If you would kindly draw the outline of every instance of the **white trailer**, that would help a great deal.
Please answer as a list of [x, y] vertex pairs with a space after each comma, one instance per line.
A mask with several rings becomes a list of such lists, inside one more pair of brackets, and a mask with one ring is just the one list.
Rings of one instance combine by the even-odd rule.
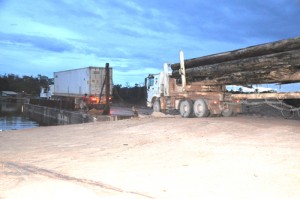
[[[77, 106], [81, 103], [83, 96], [87, 95], [91, 104], [105, 104], [106, 100], [105, 96], [107, 91], [105, 85], [104, 87], [106, 74], [105, 67], [95, 67], [91, 66], [89, 67], [76, 69], [56, 72], [54, 72], [54, 88], [52, 96], [54, 98], [74, 99]], [[109, 79], [110, 85], [112, 85], [112, 72], [112, 68], [109, 68], [110, 72], [109, 73]], [[112, 97], [112, 86], [110, 87], [109, 93]]]

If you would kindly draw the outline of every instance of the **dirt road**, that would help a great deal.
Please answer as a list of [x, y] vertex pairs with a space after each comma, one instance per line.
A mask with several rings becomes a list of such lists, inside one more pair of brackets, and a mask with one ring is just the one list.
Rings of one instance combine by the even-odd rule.
[[197, 118], [185, 119], [171, 116], [158, 118], [152, 117], [138, 118], [113, 122], [99, 122], [67, 126], [43, 127], [27, 130], [0, 132], [0, 199], [28, 198], [32, 199], [43, 198], [152, 198], [210, 198], [214, 199], [221, 198], [300, 198], [300, 121], [269, 118], [242, 117], [224, 118]]

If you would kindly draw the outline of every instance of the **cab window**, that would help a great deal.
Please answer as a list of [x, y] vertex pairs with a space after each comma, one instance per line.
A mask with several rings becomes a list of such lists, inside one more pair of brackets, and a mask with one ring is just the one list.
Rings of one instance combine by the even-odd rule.
[[150, 87], [154, 85], [154, 78], [149, 78], [148, 88], [149, 87]]

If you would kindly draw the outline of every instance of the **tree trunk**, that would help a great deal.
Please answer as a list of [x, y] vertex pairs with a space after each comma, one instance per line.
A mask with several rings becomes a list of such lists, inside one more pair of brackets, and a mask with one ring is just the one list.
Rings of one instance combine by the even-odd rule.
[[[266, 71], [262, 70], [256, 71], [248, 71], [240, 72], [229, 74], [224, 75], [220, 77], [210, 78], [199, 77], [195, 77], [188, 80], [191, 80], [187, 82], [195, 82], [195, 84], [200, 85], [242, 85], [253, 84], [274, 83], [287, 83], [300, 82], [300, 70], [292, 74], [287, 74], [286, 68], [281, 70], [275, 71]], [[264, 77], [262, 78], [257, 78], [259, 77]], [[280, 79], [280, 81], [277, 80]]]
[[[271, 54], [298, 49], [300, 49], [300, 37], [295, 37], [297, 38], [288, 39], [274, 42], [260, 45], [253, 46], [237, 50], [216, 54], [206, 56], [192, 59], [185, 60], [185, 67], [186, 69], [196, 67], [203, 65], [208, 65], [225, 62], [230, 61], [247, 58], [266, 55]], [[180, 64], [176, 63], [171, 65], [172, 70], [177, 70], [180, 68]]]
[[[288, 76], [292, 76], [295, 72], [296, 73], [300, 72], [300, 49], [290, 51], [254, 57], [231, 61], [215, 64], [200, 66], [192, 68], [186, 69], [186, 79], [190, 82], [209, 80], [215, 84], [234, 84], [241, 83], [245, 84], [250, 83], [262, 83], [281, 82], [292, 81], [290, 82], [300, 81], [299, 77], [295, 79], [295, 77], [289, 80]], [[179, 70], [174, 70], [172, 76], [178, 79], [180, 77]]]

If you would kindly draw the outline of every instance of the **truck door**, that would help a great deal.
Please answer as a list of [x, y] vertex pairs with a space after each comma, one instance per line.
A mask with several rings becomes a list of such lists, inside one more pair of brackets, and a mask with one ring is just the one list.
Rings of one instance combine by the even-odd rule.
[[152, 107], [152, 101], [153, 97], [159, 97], [159, 75], [149, 75], [146, 82], [147, 96], [147, 105], [148, 107]]

